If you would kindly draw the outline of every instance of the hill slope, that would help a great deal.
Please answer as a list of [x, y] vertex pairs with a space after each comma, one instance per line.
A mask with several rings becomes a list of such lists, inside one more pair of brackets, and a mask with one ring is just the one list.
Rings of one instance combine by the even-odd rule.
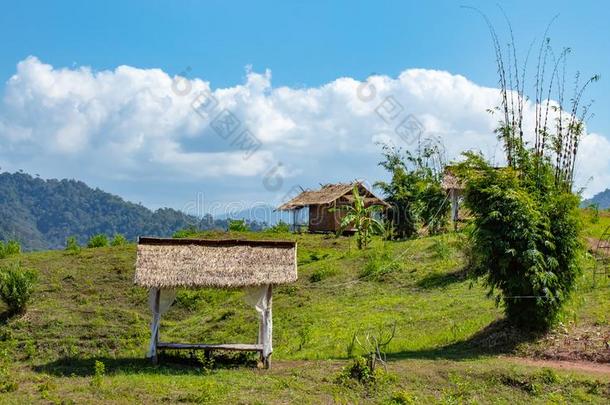
[[[213, 356], [215, 366], [184, 355], [166, 354], [156, 368], [143, 358], [149, 336], [150, 315], [146, 290], [133, 286], [135, 246], [83, 250], [77, 254], [60, 251], [22, 254], [22, 265], [39, 270], [40, 281], [27, 314], [0, 323], [0, 375], [4, 363], [6, 381], [17, 383], [0, 394], [0, 402], [16, 403], [51, 402], [100, 403], [202, 403], [522, 403], [605, 403], [610, 392], [610, 376], [546, 370], [534, 365], [523, 366], [510, 356], [517, 350], [521, 355], [548, 349], [551, 343], [524, 342], [521, 348], [505, 344], [507, 334], [493, 332], [502, 312], [485, 296], [486, 288], [465, 278], [459, 237], [448, 235], [402, 242], [374, 241], [370, 249], [358, 252], [351, 239], [320, 236], [262, 233], [234, 234], [204, 233], [200, 237], [297, 238], [298, 246], [299, 280], [293, 284], [274, 288], [274, 351], [271, 371], [257, 370], [250, 357], [224, 358]], [[163, 319], [160, 333], [163, 341], [200, 342], [253, 342], [257, 333], [256, 313], [244, 303], [242, 291], [204, 289], [179, 291], [176, 303]], [[608, 279], [594, 289], [590, 289], [590, 261], [580, 283], [581, 287], [566, 310], [564, 335], [553, 341], [562, 342], [582, 328], [589, 333], [583, 347], [592, 351], [599, 332], [608, 333], [610, 303]], [[339, 384], [336, 377], [350, 356], [364, 353], [352, 338], [369, 328], [374, 331], [395, 322], [396, 334], [388, 348], [387, 372], [375, 388], [359, 384]], [[103, 363], [106, 371], [96, 376], [96, 361]]]
[[587, 207], [588, 206], [592, 204], [598, 204], [600, 209], [609, 209], [610, 207], [610, 189], [606, 189], [606, 190], [597, 194], [593, 197], [590, 199], [583, 202], [583, 206]]
[[84, 243], [91, 235], [102, 233], [110, 236], [119, 232], [132, 241], [139, 235], [170, 236], [177, 230], [190, 225], [203, 229], [224, 228], [227, 220], [213, 220], [209, 215], [202, 220], [172, 209], [160, 209], [154, 212], [141, 205], [128, 202], [119, 197], [97, 189], [92, 189], [82, 182], [74, 180], [45, 180], [22, 173], [0, 173], [0, 240], [17, 239], [26, 250], [54, 249], [64, 247], [67, 236], [76, 236], [80, 243]]

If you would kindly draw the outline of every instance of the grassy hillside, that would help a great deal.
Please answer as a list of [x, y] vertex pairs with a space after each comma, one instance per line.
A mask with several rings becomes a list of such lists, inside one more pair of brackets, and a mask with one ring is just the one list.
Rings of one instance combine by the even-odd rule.
[[[502, 312], [486, 294], [486, 288], [465, 278], [460, 235], [448, 235], [403, 242], [376, 242], [368, 251], [358, 251], [351, 240], [320, 235], [234, 234], [230, 237], [291, 238], [298, 239], [299, 282], [274, 289], [274, 349], [271, 371], [257, 370], [253, 356], [214, 357], [214, 364], [168, 352], [156, 368], [143, 359], [149, 336], [149, 320], [146, 291], [132, 285], [136, 246], [82, 250], [79, 254], [55, 251], [21, 255], [22, 265], [39, 270], [40, 282], [27, 314], [0, 323], [0, 393], [0, 403], [49, 402], [199, 402], [282, 403], [375, 402], [380, 403], [451, 402], [606, 402], [610, 393], [609, 374], [544, 369], [514, 360], [512, 354], [550, 356], [549, 350], [566, 348], [545, 339], [573, 343], [568, 337], [597, 332], [579, 349], [583, 358], [603, 359], [605, 339], [610, 338], [610, 286], [607, 279], [593, 289], [591, 280], [592, 258], [582, 258], [586, 269], [557, 333], [541, 340], [531, 336], [516, 336], [501, 325]], [[257, 328], [255, 312], [244, 304], [242, 291], [208, 290], [180, 291], [174, 306], [162, 322], [161, 336], [164, 341], [208, 342], [254, 342]], [[363, 329], [378, 329], [396, 323], [396, 335], [388, 348], [387, 371], [375, 387], [337, 383], [336, 376], [360, 349], [350, 347], [354, 334], [359, 335]], [[219, 237], [208, 232], [203, 237]]]

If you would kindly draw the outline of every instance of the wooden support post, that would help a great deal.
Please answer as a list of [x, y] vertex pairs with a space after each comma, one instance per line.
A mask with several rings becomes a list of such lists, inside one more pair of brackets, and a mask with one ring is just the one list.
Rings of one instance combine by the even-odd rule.
[[155, 331], [154, 339], [154, 353], [152, 357], [152, 363], [156, 365], [158, 362], [158, 347], [159, 339], [160, 317], [159, 313], [160, 311], [160, 289], [157, 289], [156, 292], [154, 306], [153, 323], [155, 319], [157, 319], [158, 325]]
[[[267, 291], [265, 299], [266, 299], [266, 309], [263, 318], [264, 325], [264, 330], [263, 353], [268, 352], [271, 348], [267, 347], [272, 344], [272, 285], [269, 285]], [[270, 357], [271, 353], [265, 356], [263, 354], [263, 366], [265, 369], [269, 369], [271, 365]]]
[[458, 194], [457, 190], [452, 188], [451, 190], [450, 188], [451, 205], [452, 221], [454, 229], [454, 231], [457, 231], [458, 227], [458, 216], [459, 212], [458, 201]]
[[292, 228], [294, 233], [297, 233], [297, 209], [293, 209], [295, 210], [292, 210]]

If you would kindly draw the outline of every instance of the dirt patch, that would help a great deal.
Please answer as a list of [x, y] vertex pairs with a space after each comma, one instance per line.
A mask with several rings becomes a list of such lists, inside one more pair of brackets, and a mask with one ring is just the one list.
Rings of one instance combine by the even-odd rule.
[[610, 242], [606, 241], [600, 243], [600, 239], [595, 238], [591, 237], [586, 238], [588, 250], [593, 253], [602, 254], [606, 256], [610, 256]]
[[610, 326], [593, 326], [559, 330], [550, 333], [538, 341], [534, 344], [526, 346], [518, 353], [531, 357], [543, 360], [574, 361], [583, 361], [610, 364]]
[[610, 375], [610, 363], [601, 364], [603, 363], [576, 361], [554, 360], [537, 359], [518, 357], [514, 357], [502, 356], [502, 359], [521, 364], [529, 365], [533, 366], [554, 368], [569, 371], [579, 371], [591, 373], [598, 373]]

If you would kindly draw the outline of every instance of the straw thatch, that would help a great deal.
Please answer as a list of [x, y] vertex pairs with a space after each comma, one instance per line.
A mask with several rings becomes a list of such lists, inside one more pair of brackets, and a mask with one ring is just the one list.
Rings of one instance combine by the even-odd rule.
[[441, 183], [442, 188], [447, 191], [452, 190], [463, 191], [465, 187], [462, 183], [454, 173], [452, 167], [448, 165], [445, 169]]
[[327, 205], [341, 199], [348, 203], [354, 201], [351, 194], [355, 184], [358, 185], [360, 194], [365, 198], [365, 203], [368, 205], [376, 204], [388, 207], [390, 205], [376, 196], [361, 183], [349, 183], [327, 184], [323, 186], [318, 190], [306, 190], [291, 200], [278, 207], [278, 210], [292, 210], [314, 205]]
[[296, 242], [290, 241], [205, 240], [197, 239], [174, 239], [140, 238], [137, 250], [135, 284], [150, 288], [201, 287], [225, 287], [229, 288], [270, 284], [281, 284], [297, 281], [296, 252]]

